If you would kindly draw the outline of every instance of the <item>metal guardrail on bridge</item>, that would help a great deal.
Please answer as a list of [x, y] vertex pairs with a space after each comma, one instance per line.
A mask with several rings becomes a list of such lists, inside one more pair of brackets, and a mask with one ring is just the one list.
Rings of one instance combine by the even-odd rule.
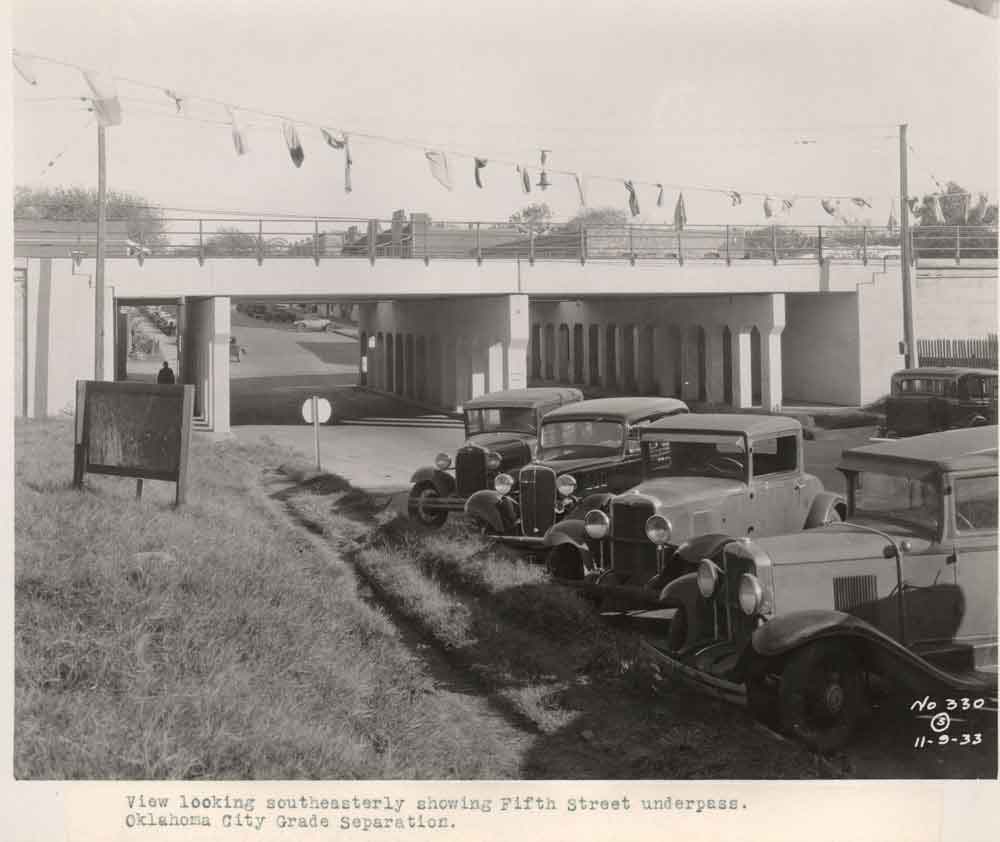
[[[377, 220], [333, 219], [160, 218], [153, 224], [139, 223], [128, 237], [117, 237], [106, 244], [106, 257], [146, 259], [179, 258], [197, 259], [238, 258], [268, 259], [311, 258], [315, 261], [344, 258], [437, 260], [441, 259], [553, 261], [652, 261], [682, 263], [693, 261], [730, 265], [748, 261], [768, 261], [776, 264], [838, 262], [861, 263], [901, 259], [901, 244], [899, 230], [869, 226], [744, 226], [728, 225], [675, 227], [671, 225], [597, 225], [551, 224], [535, 226], [505, 222], [439, 222], [415, 213], [408, 219]], [[994, 261], [997, 257], [997, 226], [921, 226], [911, 229], [913, 262], [925, 259], [961, 265], [963, 261]], [[15, 226], [15, 251], [22, 255], [94, 257], [94, 223], [78, 223], [69, 234], [66, 221], [16, 221]]]

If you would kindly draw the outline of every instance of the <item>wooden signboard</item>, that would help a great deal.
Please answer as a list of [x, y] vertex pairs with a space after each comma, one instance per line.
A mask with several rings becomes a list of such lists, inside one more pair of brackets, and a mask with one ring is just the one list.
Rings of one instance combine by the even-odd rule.
[[137, 477], [137, 497], [141, 495], [143, 478], [176, 482], [176, 501], [178, 505], [185, 501], [187, 467], [195, 386], [124, 382], [78, 381], [75, 418], [74, 487], [81, 488], [85, 473]]

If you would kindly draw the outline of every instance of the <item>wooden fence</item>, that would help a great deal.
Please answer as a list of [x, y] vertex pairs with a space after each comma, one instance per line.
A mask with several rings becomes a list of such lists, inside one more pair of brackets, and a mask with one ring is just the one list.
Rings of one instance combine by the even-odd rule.
[[953, 366], [998, 368], [998, 338], [995, 333], [985, 337], [957, 339], [917, 339], [917, 348], [919, 361], [922, 366]]

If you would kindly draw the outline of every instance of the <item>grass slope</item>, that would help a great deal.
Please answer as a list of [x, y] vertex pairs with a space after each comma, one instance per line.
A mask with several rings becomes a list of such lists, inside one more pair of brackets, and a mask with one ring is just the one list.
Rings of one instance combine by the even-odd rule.
[[384, 615], [361, 600], [354, 575], [335, 555], [280, 517], [258, 489], [263, 467], [278, 465], [288, 454], [269, 448], [194, 440], [188, 505], [178, 510], [169, 507], [172, 486], [147, 482], [143, 501], [135, 502], [133, 481], [89, 476], [83, 493], [72, 490], [72, 428], [67, 421], [19, 423], [16, 431], [15, 710], [15, 775], [20, 778], [493, 778], [517, 776], [528, 739], [473, 695], [441, 687]]

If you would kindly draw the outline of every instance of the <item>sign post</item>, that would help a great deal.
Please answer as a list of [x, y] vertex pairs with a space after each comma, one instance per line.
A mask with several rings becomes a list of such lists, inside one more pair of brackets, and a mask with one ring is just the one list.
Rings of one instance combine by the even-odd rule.
[[306, 423], [312, 423], [314, 432], [314, 449], [316, 466], [317, 470], [322, 470], [320, 450], [319, 425], [328, 421], [332, 414], [332, 406], [328, 400], [314, 395], [307, 399], [302, 406], [302, 416]]

